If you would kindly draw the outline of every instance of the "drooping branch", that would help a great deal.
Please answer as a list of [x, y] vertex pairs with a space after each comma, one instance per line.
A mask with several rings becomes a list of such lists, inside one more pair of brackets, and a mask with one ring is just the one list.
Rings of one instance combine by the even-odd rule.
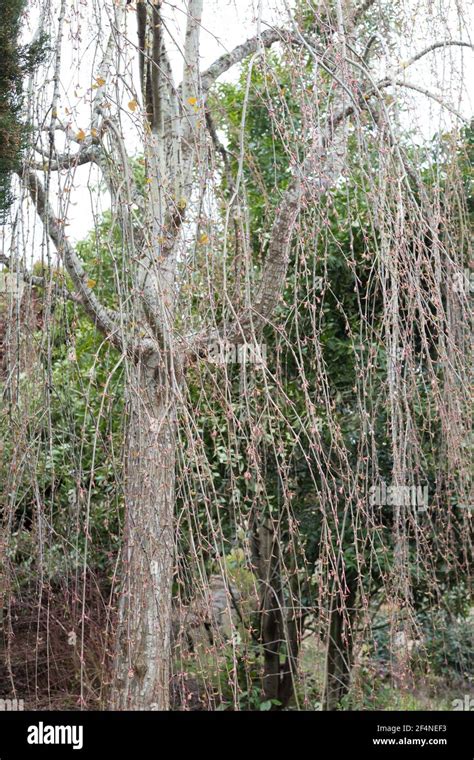
[[[97, 163], [103, 174], [113, 202], [117, 200], [124, 200], [120, 205], [121, 215], [127, 217], [123, 219], [124, 228], [127, 224], [132, 203], [140, 204], [140, 195], [134, 178], [132, 164], [126, 150], [124, 138], [119, 125], [114, 119], [108, 117], [102, 122], [101, 139], [101, 150], [97, 152]], [[107, 134], [110, 144], [110, 153], [105, 149], [104, 139]]]
[[396, 67], [391, 76], [376, 81], [367, 66], [367, 57], [370, 47], [377, 39], [376, 35], [372, 35], [363, 54], [359, 56], [364, 65], [362, 65], [353, 59], [347, 61], [359, 71], [363, 77], [369, 80], [367, 85], [358, 87], [357, 96], [352, 98], [354, 102], [349, 105], [333, 119], [333, 127], [355, 112], [354, 103], [359, 109], [372, 111], [369, 104], [370, 99], [375, 97], [381, 100], [383, 90], [390, 87], [404, 87], [417, 92], [433, 100], [465, 123], [470, 123], [461, 113], [440, 96], [425, 88], [405, 80], [396, 78], [412, 65], [426, 55], [435, 50], [444, 48], [448, 46], [474, 48], [473, 44], [463, 41], [439, 41], [433, 43]]
[[294, 230], [301, 208], [308, 200], [320, 197], [335, 184], [342, 171], [345, 155], [345, 141], [341, 135], [336, 135], [332, 129], [325, 141], [323, 148], [310, 155], [301, 168], [299, 174], [285, 192], [276, 214], [271, 231], [270, 241], [256, 298], [252, 308], [252, 322], [254, 330], [260, 328], [270, 319], [284, 288]]
[[27, 186], [38, 215], [64, 263], [66, 269], [71, 278], [76, 291], [87, 314], [98, 328], [120, 351], [123, 347], [123, 342], [119, 330], [119, 317], [108, 309], [101, 303], [88, 284], [88, 278], [80, 259], [65, 235], [63, 225], [53, 212], [51, 208], [42, 184], [33, 170], [25, 169], [23, 180]]
[[[352, 102], [334, 115], [324, 141], [324, 148], [319, 155], [319, 166], [316, 173], [310, 169], [316, 157], [310, 156], [301, 169], [300, 173], [286, 191], [278, 208], [271, 232], [270, 241], [257, 294], [251, 308], [240, 314], [231, 328], [225, 331], [227, 338], [234, 341], [245, 340], [250, 332], [259, 329], [269, 321], [281, 295], [285, 282], [293, 234], [301, 208], [312, 197], [325, 193], [336, 181], [342, 169], [344, 149], [341, 153], [334, 136], [343, 122], [354, 113], [356, 108], [367, 109], [369, 105], [368, 100], [371, 96], [380, 96], [383, 89], [390, 85], [411, 87], [411, 84], [389, 78], [375, 84], [369, 76], [372, 85], [367, 88], [359, 88], [359, 92], [351, 97]], [[255, 37], [218, 59], [202, 76], [202, 87], [205, 94], [219, 76], [231, 66], [258, 49], [259, 38]], [[458, 44], [454, 41], [434, 43], [416, 55], [400, 67], [400, 71], [414, 63], [432, 50]], [[356, 12], [349, 23], [352, 28], [358, 22], [373, 3], [365, 2]], [[283, 32], [279, 30], [269, 30], [264, 33], [266, 45], [282, 38]], [[430, 92], [413, 86], [417, 91], [435, 99], [462, 119], [460, 114]], [[459, 43], [463, 46], [470, 47], [469, 43]], [[305, 40], [301, 38], [301, 43], [305, 44]], [[344, 85], [335, 78], [339, 85]]]
[[279, 205], [271, 230], [270, 241], [255, 299], [251, 305], [238, 314], [234, 303], [230, 304], [232, 312], [236, 315], [235, 321], [228, 325], [186, 336], [188, 358], [192, 362], [197, 356], [205, 357], [210, 344], [223, 338], [228, 341], [238, 344], [249, 340], [269, 322], [284, 289], [290, 256], [292, 242], [298, 217], [305, 204], [323, 196], [336, 182], [342, 172], [346, 153], [346, 134], [341, 128], [346, 118], [354, 112], [353, 108], [340, 111], [335, 114], [319, 148], [312, 151], [299, 169], [297, 175], [286, 190]]
[[24, 282], [32, 286], [46, 289], [51, 288], [52, 292], [59, 297], [66, 300], [70, 300], [76, 303], [81, 303], [81, 299], [76, 292], [68, 290], [66, 286], [61, 285], [42, 276], [34, 275], [23, 267], [18, 260], [14, 260], [4, 254], [0, 254], [0, 264], [4, 265], [8, 271], [19, 275]]
[[444, 41], [438, 41], [433, 43], [416, 54], [400, 66], [400, 69], [405, 69], [412, 65], [426, 55], [435, 50], [453, 46], [454, 47], [466, 47], [474, 51], [474, 44], [465, 41], [449, 40]]
[[403, 87], [414, 91], [427, 97], [437, 103], [457, 117], [461, 121], [469, 125], [469, 120], [465, 117], [456, 109], [448, 103], [440, 96], [423, 87], [421, 87], [413, 83], [403, 80], [394, 80], [388, 78], [377, 83], [378, 89], [386, 88], [392, 86]]
[[275, 28], [277, 29], [267, 29], [259, 36], [255, 36], [242, 43], [229, 52], [222, 55], [210, 66], [204, 71], [201, 77], [201, 85], [203, 96], [206, 97], [209, 90], [219, 77], [227, 71], [233, 66], [241, 62], [250, 55], [254, 53], [258, 50], [259, 46], [268, 47], [277, 42], [286, 40], [290, 34], [287, 30]]
[[230, 206], [229, 210], [232, 211], [232, 220], [234, 228], [234, 268], [236, 275], [234, 302], [239, 304], [240, 282], [240, 274], [239, 269], [241, 261], [242, 252], [250, 250], [250, 244], [248, 230], [244, 221], [245, 214], [243, 208], [241, 194], [233, 176], [229, 155], [227, 150], [220, 140], [211, 114], [209, 108], [205, 107], [205, 111], [207, 128], [213, 144], [215, 152], [221, 156], [223, 162], [228, 191]]
[[88, 163], [93, 163], [97, 162], [97, 150], [95, 145], [91, 143], [83, 146], [80, 150], [72, 154], [63, 153], [58, 155], [50, 162], [48, 154], [35, 148], [36, 152], [40, 153], [40, 155], [44, 155], [44, 160], [33, 164], [31, 168], [41, 171], [59, 171], [84, 165]]

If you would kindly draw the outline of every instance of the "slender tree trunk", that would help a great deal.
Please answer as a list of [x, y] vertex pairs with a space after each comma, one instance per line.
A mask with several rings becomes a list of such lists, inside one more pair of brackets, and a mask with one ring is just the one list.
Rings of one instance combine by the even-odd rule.
[[296, 616], [295, 612], [290, 612], [287, 619], [285, 635], [286, 643], [286, 658], [285, 663], [281, 665], [279, 692], [278, 699], [280, 703], [280, 709], [285, 708], [293, 697], [295, 680], [297, 675], [298, 659], [301, 637], [301, 630], [303, 623], [303, 619], [300, 615]]
[[357, 589], [356, 577], [346, 576], [346, 581], [349, 592], [345, 600], [345, 610], [339, 606], [335, 595], [331, 602], [330, 619], [327, 650], [325, 688], [324, 692], [323, 709], [329, 711], [337, 710], [343, 697], [347, 694], [349, 687], [353, 656], [353, 633], [352, 628], [355, 615], [355, 604]]
[[266, 700], [278, 700], [280, 669], [280, 648], [282, 635], [281, 628], [281, 598], [278, 544], [276, 542], [272, 523], [270, 519], [265, 519], [259, 527], [258, 535], [260, 593], [260, 606], [261, 634], [264, 658], [264, 667], [263, 686]]
[[[279, 551], [279, 541], [270, 518], [266, 519], [258, 529], [258, 567], [260, 583], [260, 626], [264, 660], [263, 687], [265, 699], [277, 701], [273, 709], [282, 709], [286, 707], [293, 695], [300, 639], [298, 623], [294, 610], [285, 603]], [[284, 654], [283, 663], [281, 658]]]
[[163, 380], [168, 373], [158, 373], [158, 356], [154, 355], [135, 369], [130, 392], [130, 423], [126, 469], [126, 517], [123, 556], [123, 586], [121, 590], [112, 701], [112, 709], [151, 710], [167, 710], [169, 705], [171, 615], [173, 563], [173, 517], [175, 482], [176, 432], [175, 404], [171, 384]]

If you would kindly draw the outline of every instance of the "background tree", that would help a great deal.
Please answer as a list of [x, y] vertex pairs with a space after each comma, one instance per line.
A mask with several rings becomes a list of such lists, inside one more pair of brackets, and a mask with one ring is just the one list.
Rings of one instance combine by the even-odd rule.
[[2, 51], [2, 62], [0, 78], [0, 207], [3, 221], [12, 201], [10, 186], [12, 173], [19, 169], [28, 134], [28, 129], [22, 114], [23, 83], [44, 58], [46, 40], [45, 35], [39, 35], [30, 45], [22, 45], [20, 39], [21, 20], [26, 6], [26, 0], [6, 0], [2, 5], [2, 26], [0, 34], [0, 43]]

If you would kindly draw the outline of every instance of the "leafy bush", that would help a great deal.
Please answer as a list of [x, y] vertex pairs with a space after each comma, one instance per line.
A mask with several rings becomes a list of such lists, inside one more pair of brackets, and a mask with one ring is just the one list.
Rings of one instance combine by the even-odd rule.
[[12, 171], [18, 170], [28, 134], [28, 128], [21, 116], [23, 81], [43, 59], [47, 51], [45, 35], [41, 35], [30, 45], [20, 45], [18, 41], [20, 33], [21, 22], [26, 0], [3, 0], [2, 5], [2, 23], [0, 27], [0, 49], [2, 53], [2, 64], [0, 68], [0, 221], [2, 221], [12, 201], [10, 188]]

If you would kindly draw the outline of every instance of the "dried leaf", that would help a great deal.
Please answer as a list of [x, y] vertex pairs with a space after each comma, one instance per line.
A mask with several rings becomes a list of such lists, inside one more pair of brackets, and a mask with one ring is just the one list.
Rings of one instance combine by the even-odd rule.
[[68, 634], [68, 645], [73, 646], [75, 646], [77, 641], [77, 636], [75, 632], [76, 631], [70, 631]]

